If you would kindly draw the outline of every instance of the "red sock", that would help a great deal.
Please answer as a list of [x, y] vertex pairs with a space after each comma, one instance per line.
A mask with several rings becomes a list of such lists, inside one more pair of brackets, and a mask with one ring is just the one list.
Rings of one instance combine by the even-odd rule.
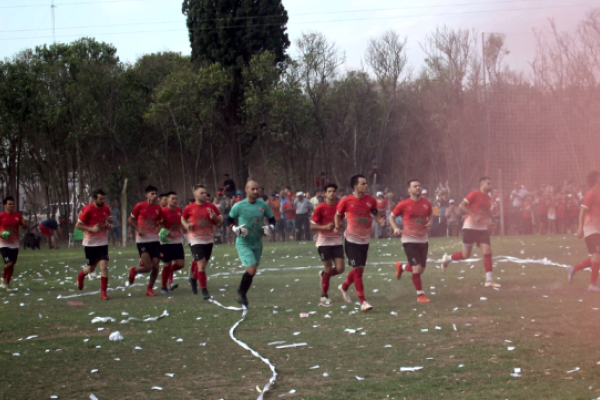
[[591, 263], [591, 258], [588, 258], [586, 259], [580, 263], [574, 266], [574, 270], [577, 271], [584, 270], [582, 269], [588, 268], [591, 266], [592, 262]]
[[7, 272], [7, 268], [5, 266], [3, 269], [3, 279], [6, 279]]
[[330, 277], [332, 277], [336, 276], [340, 274], [335, 268], [331, 268], [330, 273], [329, 272]]
[[6, 268], [6, 276], [5, 281], [6, 285], [10, 284], [11, 279], [14, 271], [14, 267], [10, 268]]
[[207, 278], [206, 273], [207, 272], [198, 270], [196, 276], [199, 283], [201, 289], [205, 289], [207, 286]]
[[327, 296], [330, 282], [330, 278], [331, 274], [332, 273], [324, 272], [322, 276], [322, 296]]
[[412, 279], [414, 286], [417, 291], [422, 291], [422, 286], [421, 275], [419, 274], [412, 274]]
[[463, 260], [464, 258], [462, 252], [462, 251], [454, 253], [451, 257], [451, 259], [455, 261]]
[[484, 267], [486, 272], [492, 272], [493, 269], [492, 264], [492, 254], [485, 254], [483, 258]]
[[108, 287], [108, 277], [102, 277], [101, 275], [101, 291], [105, 293]]
[[347, 291], [351, 284], [352, 285], [354, 283], [355, 277], [355, 269], [353, 268], [348, 274], [348, 275], [345, 281], [342, 286], [342, 290]]
[[168, 280], [171, 273], [171, 266], [163, 266], [163, 267], [161, 275], [161, 288], [166, 288], [167, 286]]
[[354, 276], [355, 283], [355, 287], [357, 294], [358, 297], [361, 304], [366, 300], [364, 294], [364, 286], [362, 278], [364, 270], [364, 268], [357, 268], [355, 273]]
[[176, 264], [172, 264], [171, 266], [169, 278], [169, 282], [172, 283], [173, 281], [173, 276], [174, 272], [178, 271], [184, 268], [182, 267], [180, 267]]
[[196, 261], [193, 261], [191, 265], [191, 276], [196, 277], [198, 269], [198, 265]]
[[596, 285], [599, 273], [600, 268], [600, 264], [595, 262], [592, 262], [591, 265], [591, 279], [590, 283], [593, 285]]
[[412, 273], [413, 271], [413, 269], [411, 265], [407, 264], [403, 266], [404, 271], [407, 271]]

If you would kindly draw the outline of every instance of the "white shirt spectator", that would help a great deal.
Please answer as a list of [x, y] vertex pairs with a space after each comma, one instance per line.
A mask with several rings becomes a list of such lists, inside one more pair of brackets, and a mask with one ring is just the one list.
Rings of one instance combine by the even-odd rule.
[[296, 208], [296, 214], [308, 214], [314, 207], [309, 200], [303, 197], [301, 201], [298, 197], [294, 202], [294, 204]]

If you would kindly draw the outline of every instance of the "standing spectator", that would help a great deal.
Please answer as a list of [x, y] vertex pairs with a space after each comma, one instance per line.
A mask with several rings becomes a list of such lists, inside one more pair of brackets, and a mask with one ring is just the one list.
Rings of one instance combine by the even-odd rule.
[[557, 228], [557, 233], [564, 234], [566, 231], [566, 227], [565, 220], [566, 222], [567, 200], [567, 194], [559, 194], [557, 200], [556, 214]]
[[320, 202], [318, 196], [321, 195], [322, 195], [322, 191], [318, 192], [318, 190], [315, 194], [315, 196], [310, 197], [310, 193], [307, 193], [307, 199], [308, 197], [310, 201], [313, 206], [313, 208], [316, 208], [317, 205], [321, 203]]
[[223, 185], [220, 189], [227, 197], [232, 198], [235, 196], [236, 192], [236, 187], [234, 181], [230, 178], [229, 174], [224, 174], [224, 180]]
[[454, 237], [458, 236], [459, 234], [461, 218], [461, 212], [458, 206], [456, 206], [454, 199], [450, 199], [449, 204], [446, 210], [445, 215], [449, 232], [449, 236]]
[[233, 200], [232, 205], [233, 205], [244, 200], [245, 199], [242, 191], [241, 190], [237, 190], [235, 198]]
[[295, 226], [297, 237], [296, 235], [297, 240], [302, 240], [302, 239], [307, 241], [311, 240], [310, 223], [309, 221], [311, 212], [313, 210], [313, 206], [308, 199], [305, 198], [304, 193], [301, 191], [296, 194], [297, 197], [294, 203], [296, 217], [295, 218]]
[[494, 201], [492, 202], [492, 206], [490, 212], [491, 222], [492, 222], [490, 226], [491, 232], [491, 234], [497, 234], [499, 225], [500, 223], [500, 211], [501, 203], [500, 205], [501, 200], [500, 197], [496, 197]]
[[374, 184], [376, 179], [376, 181], [377, 185], [381, 184], [382, 178], [380, 171], [379, 171], [377, 163], [374, 160], [371, 165], [371, 167], [368, 173], [369, 183]]
[[285, 226], [286, 240], [294, 240], [296, 231], [295, 226], [295, 222], [296, 212], [294, 204], [295, 199], [293, 193], [289, 192], [285, 201], [282, 206], [282, 211], [285, 216]]
[[267, 203], [271, 209], [271, 210], [276, 221], [274, 232], [271, 238], [271, 242], [277, 242], [280, 234], [285, 238], [285, 222], [282, 218], [281, 211], [281, 205], [278, 193], [273, 192]]
[[514, 188], [511, 192], [510, 196], [511, 204], [511, 221], [515, 229], [519, 233], [523, 233], [520, 224], [522, 219], [521, 216], [521, 207], [525, 196], [527, 192], [523, 186], [518, 183], [520, 182], [514, 182]]
[[575, 234], [577, 232], [578, 224], [578, 219], [581, 206], [579, 200], [577, 196], [572, 194], [568, 194], [567, 217], [569, 233]]
[[113, 199], [110, 203], [110, 212], [112, 220], [112, 224], [113, 228], [109, 233], [109, 237], [114, 247], [117, 243], [121, 245], [122, 234], [120, 225], [121, 213], [119, 208]]
[[41, 222], [38, 227], [43, 236], [47, 237], [47, 243], [50, 249], [58, 249], [56, 237], [56, 231], [62, 237], [62, 230], [59, 222], [55, 218], [51, 218]]
[[548, 210], [547, 214], [548, 222], [548, 234], [552, 234], [556, 233], [556, 198], [554, 192], [554, 186], [548, 186], [547, 193], [547, 202], [548, 206], [547, 210]]
[[548, 204], [547, 197], [545, 193], [545, 187], [543, 184], [541, 188], [536, 194], [536, 196], [534, 199], [534, 205], [537, 201], [537, 212], [538, 234], [541, 235], [545, 233], [545, 229], [547, 225], [548, 219]]
[[375, 232], [379, 231], [378, 237], [383, 238], [387, 236], [388, 226], [389, 220], [388, 222], [389, 214], [389, 201], [385, 197], [383, 192], [377, 192], [376, 194], [377, 206], [378, 214], [386, 217], [385, 220], [385, 226], [381, 227], [374, 221], [373, 225], [375, 229]]
[[531, 196], [527, 195], [522, 203], [521, 209], [522, 213], [522, 219], [521, 224], [522, 234], [529, 235], [532, 233], [532, 203]]
[[259, 189], [259, 197], [263, 199], [263, 201], [267, 202], [266, 201], [268, 200], [268, 196], [264, 193], [264, 189], [265, 188], [261, 187]]

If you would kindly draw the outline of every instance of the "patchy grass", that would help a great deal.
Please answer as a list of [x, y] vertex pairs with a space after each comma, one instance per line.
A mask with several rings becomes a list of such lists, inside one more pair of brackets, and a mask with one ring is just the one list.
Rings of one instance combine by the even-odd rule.
[[[395, 280], [393, 262], [405, 258], [398, 240], [373, 242], [364, 281], [368, 299], [375, 308], [368, 314], [357, 312], [357, 305], [344, 305], [336, 289], [344, 277], [333, 277], [330, 292], [332, 308], [317, 307], [320, 291], [317, 251], [312, 243], [265, 244], [262, 270], [249, 294], [250, 313], [234, 334], [277, 366], [278, 378], [275, 388], [265, 398], [320, 399], [529, 399], [533, 398], [588, 399], [600, 397], [600, 350], [597, 345], [600, 310], [600, 295], [586, 292], [590, 272], [578, 273], [572, 286], [567, 283], [565, 268], [531, 262], [504, 262], [496, 257], [495, 276], [503, 286], [500, 290], [484, 289], [482, 262], [453, 263], [446, 275], [431, 261], [422, 280], [432, 304], [418, 306], [409, 273], [399, 282]], [[13, 285], [18, 292], [0, 292], [0, 399], [44, 399], [56, 394], [61, 399], [87, 399], [91, 393], [103, 399], [254, 399], [272, 374], [266, 365], [229, 339], [229, 329], [242, 314], [219, 308], [190, 293], [183, 271], [177, 280], [181, 287], [168, 296], [144, 297], [144, 286], [112, 291], [110, 302], [101, 302], [97, 294], [62, 300], [56, 297], [77, 294], [75, 276], [84, 260], [83, 249], [63, 249], [56, 251], [21, 251]], [[578, 262], [585, 256], [585, 243], [568, 236], [493, 238], [494, 255], [549, 260], [562, 264]], [[235, 292], [241, 273], [233, 246], [216, 246], [209, 274], [209, 290], [223, 305], [235, 305]], [[111, 287], [124, 286], [128, 266], [138, 263], [135, 248], [111, 249]], [[461, 248], [458, 239], [432, 239], [430, 249], [432, 259]], [[170, 316], [154, 322], [117, 322], [128, 317], [158, 316], [167, 309]], [[281, 350], [267, 344], [274, 341], [307, 342], [308, 346]], [[94, 316], [114, 317], [117, 323], [91, 324]], [[99, 280], [87, 281], [83, 293], [99, 290]], [[119, 329], [125, 340], [109, 342], [108, 335]], [[399, 372], [400, 366], [423, 366], [419, 372]], [[522, 368], [522, 378], [510, 377], [513, 368]], [[82, 301], [83, 306], [68, 306], [68, 301]], [[364, 328], [352, 335], [346, 329]], [[315, 311], [307, 319], [298, 314]], [[150, 390], [155, 386], [163, 387], [163, 391]], [[26, 340], [32, 334], [40, 337]]]

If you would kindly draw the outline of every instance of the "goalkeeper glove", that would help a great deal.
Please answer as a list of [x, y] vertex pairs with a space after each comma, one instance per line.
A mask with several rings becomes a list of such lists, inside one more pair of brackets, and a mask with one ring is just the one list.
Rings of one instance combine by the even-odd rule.
[[246, 237], [248, 233], [248, 231], [243, 225], [241, 226], [234, 226], [232, 229], [234, 233], [238, 236], [242, 237]]
[[170, 233], [170, 231], [168, 229], [162, 228], [159, 233], [160, 240], [165, 243], [170, 243], [171, 240], [168, 238], [167, 237]]
[[263, 231], [265, 236], [271, 236], [274, 231], [274, 226], [272, 225], [267, 225], [263, 226]]
[[4, 239], [8, 239], [10, 236], [10, 232], [8, 231], [3, 231], [1, 234], [2, 238]]

